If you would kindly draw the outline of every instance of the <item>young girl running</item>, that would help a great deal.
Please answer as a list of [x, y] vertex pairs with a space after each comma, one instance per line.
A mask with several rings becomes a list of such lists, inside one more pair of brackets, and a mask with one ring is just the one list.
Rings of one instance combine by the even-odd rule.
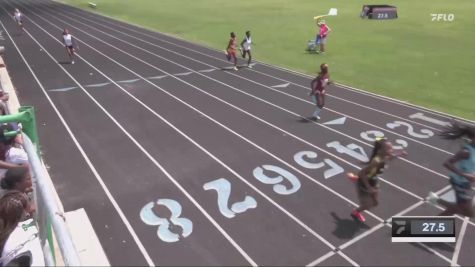
[[359, 207], [353, 210], [351, 216], [361, 222], [365, 222], [365, 218], [362, 213], [364, 210], [368, 210], [377, 206], [379, 201], [378, 200], [379, 188], [378, 179], [378, 175], [382, 173], [390, 160], [396, 157], [402, 156], [407, 154], [404, 150], [397, 153], [393, 151], [392, 143], [384, 138], [380, 138], [375, 141], [373, 151], [370, 159], [366, 166], [359, 171], [357, 175], [348, 172], [348, 177], [352, 180], [356, 182], [357, 191], [360, 203]]
[[228, 61], [230, 61], [232, 57], [234, 61], [234, 70], [238, 70], [237, 67], [236, 47], [237, 42], [235, 33], [231, 31], [230, 36], [231, 37], [226, 48], [225, 53], [226, 54]]
[[324, 106], [325, 98], [325, 88], [329, 81], [329, 77], [328, 65], [324, 63], [320, 65], [320, 72], [316, 78], [311, 82], [311, 88], [310, 97], [311, 95], [313, 101], [316, 105], [317, 107], [313, 115], [310, 119], [315, 121], [319, 119], [320, 119], [319, 115], [322, 110]]
[[252, 68], [251, 63], [252, 58], [251, 53], [251, 43], [252, 45], [251, 35], [250, 31], [246, 31], [245, 36], [245, 37], [240, 44], [242, 49], [241, 54], [242, 52], [242, 57], [245, 58], [247, 53], [248, 56], [248, 61], [247, 66], [250, 68]]
[[434, 205], [439, 204], [447, 208], [439, 216], [448, 216], [456, 214], [473, 218], [475, 213], [473, 205], [474, 191], [471, 186], [475, 181], [475, 127], [466, 125], [460, 123], [454, 122], [440, 133], [442, 138], [450, 140], [456, 140], [464, 137], [468, 138], [468, 143], [463, 146], [458, 152], [444, 163], [444, 166], [451, 171], [450, 178], [450, 182], [455, 193], [456, 199], [456, 203], [452, 203], [439, 198], [435, 193], [430, 192], [427, 200]]
[[69, 31], [66, 27], [63, 32], [62, 39], [63, 37], [63, 42], [66, 48], [71, 64], [72, 64], [76, 63], [74, 62], [75, 52], [78, 48], [77, 44], [75, 40], [69, 32]]
[[23, 15], [19, 10], [18, 8], [15, 8], [13, 17], [17, 24], [23, 32], [24, 29], [23, 26]]

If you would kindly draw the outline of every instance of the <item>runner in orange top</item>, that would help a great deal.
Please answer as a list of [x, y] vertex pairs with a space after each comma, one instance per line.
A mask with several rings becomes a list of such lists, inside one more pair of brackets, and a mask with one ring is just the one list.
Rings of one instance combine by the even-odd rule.
[[234, 70], [238, 70], [237, 67], [237, 59], [236, 55], [237, 43], [236, 36], [234, 32], [231, 32], [230, 35], [231, 37], [228, 43], [227, 47], [225, 51], [228, 61], [230, 61], [232, 57], [234, 61]]

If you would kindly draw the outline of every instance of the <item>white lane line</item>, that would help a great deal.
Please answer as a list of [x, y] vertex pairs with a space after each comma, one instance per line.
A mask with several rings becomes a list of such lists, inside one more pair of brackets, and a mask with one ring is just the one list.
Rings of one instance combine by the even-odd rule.
[[[333, 112], [342, 116], [345, 116], [359, 122], [376, 128], [412, 141], [419, 144], [439, 151], [449, 155], [453, 155], [453, 153], [410, 137], [373, 124], [369, 122], [361, 120], [343, 113], [337, 111], [327, 107], [326, 110]], [[260, 86], [265, 87], [269, 89], [285, 95], [308, 104], [314, 105], [312, 102], [275, 89], [269, 86], [260, 83], [255, 81], [233, 73], [228, 73], [234, 76], [251, 82]], [[103, 33], [132, 46], [142, 50], [155, 56], [187, 69], [192, 70], [182, 65], [162, 57], [153, 53], [148, 50], [132, 44], [119, 38], [112, 35], [104, 32], [96, 28], [92, 28], [95, 30]], [[174, 51], [165, 48], [137, 37], [132, 36], [122, 32], [112, 29], [112, 30], [151, 45], [170, 52], [183, 57], [183, 55]], [[188, 59], [211, 67], [216, 67], [209, 64], [189, 57], [185, 57]], [[446, 178], [446, 175], [441, 175], [430, 168], [424, 167], [424, 170], [428, 171]], [[414, 165], [415, 163], [406, 159], [402, 158], [401, 160]], [[341, 132], [333, 129], [329, 129], [342, 135], [348, 136]], [[362, 141], [356, 138], [350, 137], [351, 138], [358, 142], [366, 144]], [[79, 23], [90, 27], [90, 26], [77, 20], [74, 20]], [[209, 79], [214, 80], [213, 78], [203, 75]], [[403, 120], [407, 120], [408, 119], [400, 118]], [[422, 165], [415, 164], [419, 167]], [[103, 26], [106, 28], [111, 28], [109, 27]], [[370, 143], [366, 145], [371, 146]], [[362, 105], [360, 106], [367, 107]]]
[[[305, 141], [302, 139], [260, 118], [225, 101], [175, 76], [168, 74], [178, 80], [193, 87], [202, 92], [248, 115], [274, 128], [284, 132], [289, 135], [310, 145], [329, 155], [331, 155], [352, 166], [360, 170], [360, 167], [349, 162], [331, 153]], [[300, 115], [291, 111], [285, 109], [267, 101], [256, 97], [246, 92], [244, 92], [234, 87], [222, 82], [209, 77], [200, 73], [194, 72], [200, 75], [244, 94], [248, 95], [261, 101], [285, 111], [298, 117], [302, 117]], [[145, 64], [162, 72], [167, 73], [163, 70], [143, 60], [138, 58], [123, 50], [111, 44], [106, 42], [99, 38], [90, 34], [83, 30], [71, 25], [74, 28], [114, 48], [119, 51], [132, 57]], [[194, 71], [184, 66], [162, 57], [154, 54], [144, 49], [129, 43], [102, 31], [96, 30], [99, 32], [112, 37], [151, 54], [157, 57], [163, 58], [165, 60], [189, 70]], [[418, 199], [422, 199], [423, 198], [408, 190], [396, 185], [389, 181], [381, 177], [380, 180]], [[418, 164], [409, 162], [412, 164], [423, 169], [447, 179], [446, 175], [434, 171]], [[324, 125], [317, 124], [330, 130], [346, 136], [359, 142], [359, 139], [349, 136]], [[372, 147], [372, 145], [362, 142], [370, 147]], [[62, 19], [54, 18], [60, 21], [64, 22]], [[78, 22], [88, 27], [91, 27], [83, 23]], [[53, 25], [51, 22], [47, 22]], [[406, 160], [403, 157], [402, 160]]]
[[359, 267], [360, 265], [350, 258], [345, 254], [341, 251], [339, 251], [336, 253], [346, 260], [353, 266], [357, 266]]
[[[190, 108], [228, 131], [265, 153], [277, 160], [281, 163], [292, 169], [300, 174], [305, 177], [312, 182], [315, 183], [330, 192], [344, 200], [350, 204], [355, 207], [359, 205], [346, 197], [327, 186], [290, 164], [284, 160], [278, 157], [262, 147], [243, 136], [233, 130], [225, 125], [214, 119], [200, 110], [196, 108], [179, 98], [155, 84], [149, 81], [145, 78], [111, 58], [84, 42], [80, 38], [75, 38], [87, 46], [133, 74], [147, 82], [154, 87], [160, 90], [166, 94]], [[384, 220], [379, 217], [371, 212], [366, 212], [371, 216], [377, 220], [381, 222]], [[193, 85], [186, 83], [195, 89], [201, 90], [201, 89]], [[157, 70], [161, 70], [157, 68]]]
[[465, 217], [460, 231], [458, 236], [451, 263], [452, 266], [458, 265], [458, 260], [461, 248], [466, 231], [468, 225], [469, 217]]
[[[427, 111], [433, 114], [450, 119], [457, 119], [464, 122], [475, 123], [475, 122], [459, 117], [412, 104], [403, 101], [380, 95], [338, 83], [335, 83], [338, 87], [358, 93], [369, 96], [382, 99], [386, 101], [401, 105], [418, 110]], [[225, 60], [190, 48], [155, 36], [132, 29], [128, 27], [116, 24], [113, 24], [113, 20], [122, 21], [102, 14], [92, 14], [79, 9], [79, 11], [82, 11], [90, 16], [89, 22], [93, 18], [107, 23], [114, 26], [129, 30], [129, 31], [134, 32], [171, 45], [182, 48], [207, 57], [224, 62], [227, 62]], [[375, 111], [393, 117], [411, 122], [437, 131], [440, 129], [420, 123], [416, 121], [412, 121], [405, 118], [376, 109], [353, 102], [339, 97], [333, 96], [329, 94], [329, 96]], [[278, 70], [289, 73], [309, 79], [313, 79], [314, 77], [285, 68], [271, 65], [260, 61], [255, 61], [262, 65], [274, 70]], [[158, 33], [161, 35], [167, 36], [176, 40], [179, 41], [204, 48], [221, 54], [221, 51], [214, 48], [196, 44], [184, 39], [162, 33]], [[254, 72], [286, 82], [289, 82], [299, 87], [308, 89], [308, 88], [297, 83], [291, 82], [257, 70], [253, 70]], [[134, 24], [134, 26], [157, 33], [155, 30], [143, 28], [143, 26]], [[79, 17], [76, 13], [70, 12]], [[130, 24], [132, 23], [123, 21], [125, 23]], [[102, 26], [107, 27], [103, 23]], [[257, 63], [253, 63], [250, 65], [254, 65]]]
[[64, 92], [72, 90], [78, 88], [76, 87], [65, 87], [63, 88], [51, 89], [47, 91], [58, 92]]
[[[159, 68], [139, 58], [134, 56], [127, 52], [111, 44], [106, 42], [99, 38], [90, 34], [83, 30], [71, 25], [74, 28], [102, 42], [103, 43], [108, 45], [123, 53], [128, 55], [149, 66], [157, 70], [168, 74], [174, 78], [198, 90], [203, 93], [240, 111], [280, 131], [285, 133], [290, 136], [323, 152], [334, 157], [347, 164], [358, 169], [361, 169], [361, 167], [349, 162], [338, 156], [313, 144], [274, 125], [242, 109], [205, 91], [193, 85], [178, 77], [174, 76]], [[256, 97], [246, 92], [244, 92], [234, 87], [220, 81], [213, 79], [202, 74], [198, 73], [200, 75], [232, 89], [238, 91], [242, 93], [250, 96], [268, 104], [274, 106], [298, 117], [302, 117], [300, 115], [291, 111], [282, 108], [274, 104], [262, 99]], [[422, 199], [423, 198], [415, 194], [408, 190], [396, 185], [393, 183], [381, 177], [380, 180], [418, 199]], [[165, 60], [169, 61], [182, 67], [186, 69], [190, 69], [186, 67], [171, 61], [167, 59], [163, 58]], [[132, 44], [129, 45], [133, 46], [150, 53], [144, 49], [136, 46]], [[329, 127], [321, 125], [333, 131], [335, 131]], [[439, 174], [446, 179], [447, 179], [445, 175]], [[54, 18], [60, 21], [66, 22], [60, 19]], [[357, 140], [349, 135], [349, 138]], [[110, 35], [104, 32], [99, 31], [107, 35]], [[161, 58], [163, 57], [156, 55], [152, 53], [154, 55]], [[426, 169], [425, 167], [421, 166], [421, 168]], [[116, 39], [118, 37], [111, 36]], [[366, 144], [371, 147], [373, 145]], [[47, 22], [53, 25], [51, 22]], [[89, 27], [88, 25], [81, 23]], [[435, 172], [429, 169], [428, 169], [430, 171]], [[43, 20], [47, 21], [46, 19]], [[434, 173], [438, 174], [437, 172]]]
[[103, 82], [105, 83], [101, 83], [93, 84], [85, 85], [85, 87], [91, 87], [93, 88], [102, 87], [106, 85], [108, 85], [111, 83], [109, 82]]
[[[183, 132], [153, 110], [141, 101], [121, 87], [121, 86], [117, 84], [115, 85], [153, 114], [169, 125], [172, 128], [220, 164], [229, 171], [246, 184], [256, 192], [272, 204], [278, 209], [303, 228], [326, 245], [332, 249], [336, 248], [330, 242], [321, 236], [311, 228], [299, 219], [257, 188], [231, 168]], [[115, 84], [115, 82], [106, 75], [99, 70], [90, 63], [84, 59], [78, 54], [79, 59], [80, 58], [89, 65], [95, 70]], [[76, 41], [77, 40], [111, 60], [111, 59], [86, 43], [82, 41], [76, 37]], [[36, 22], [30, 18], [31, 21], [46, 33], [53, 39], [55, 38], [45, 30], [39, 26]], [[115, 120], [105, 109], [103, 110], [111, 119]], [[116, 122], [117, 125], [127, 134], [126, 130]], [[86, 92], [95, 103], [96, 101], [90, 94]], [[137, 76], [142, 77], [129, 69], [128, 70]], [[72, 79], [81, 87], [79, 83], [71, 76], [71, 80]], [[136, 146], [141, 146], [138, 142]], [[59, 40], [54, 39], [59, 43]], [[101, 108], [100, 103], [96, 103], [98, 104]], [[130, 136], [131, 139], [134, 138]]]
[[355, 243], [366, 237], [375, 232], [383, 227], [384, 227], [384, 223], [379, 223], [379, 224], [371, 228], [370, 230], [366, 231], [363, 233], [352, 239], [340, 246], [338, 247], [342, 250], [345, 249]]
[[[130, 223], [115, 199], [111, 193], [89, 158], [67, 123], [62, 115], [58, 109], [49, 96], [47, 92], [42, 84], [39, 80], [35, 73], [31, 68], [30, 65], [10, 35], [3, 23], [0, 21], [1, 26], [2, 26], [27, 67], [44, 94], [51, 106], [54, 110], [76, 146], [80, 152], [94, 176], [99, 183], [111, 203], [129, 232], [144, 257], [146, 261], [149, 266], [155, 266], [155, 265], [142, 243], [138, 237]], [[2, 7], [3, 10], [8, 14], [10, 14], [6, 10]], [[26, 30], [24, 31], [28, 33], [31, 37], [30, 33]], [[62, 66], [59, 67], [63, 68]]]
[[285, 88], [289, 86], [291, 84], [289, 83], [283, 83], [285, 84], [281, 84], [272, 86], [270, 87], [277, 88]]
[[[154, 87], [160, 90], [166, 94], [190, 108], [228, 131], [265, 153], [277, 160], [283, 164], [297, 172], [312, 182], [318, 185], [349, 203], [350, 204], [355, 207], [359, 205], [327, 186], [290, 164], [284, 160], [280, 158], [243, 136], [233, 130], [225, 125], [214, 119], [200, 110], [196, 108], [179, 98], [155, 84], [147, 80], [147, 79], [113, 59], [94, 48], [77, 37], [76, 39], [95, 51], [121, 67], [147, 82]], [[379, 217], [371, 212], [366, 212], [371, 216], [377, 220], [381, 222], [384, 220]], [[183, 82], [188, 85], [199, 90], [203, 90], [199, 88], [186, 82]], [[155, 68], [159, 71], [163, 71], [151, 65], [151, 67]], [[137, 60], [141, 61], [140, 59], [136, 58]]]
[[325, 125], [341, 125], [345, 124], [346, 121], [346, 117], [343, 117], [323, 123]]
[[310, 267], [315, 266], [331, 257], [336, 254], [334, 251], [331, 251], [329, 252], [324, 255], [320, 257], [308, 264], [305, 266]]
[[[338, 247], [341, 251], [345, 249], [371, 234], [386, 225], [386, 226], [391, 227], [392, 217], [403, 216], [413, 210], [425, 203], [424, 201], [419, 201], [414, 204], [410, 206], [402, 211], [392, 216], [386, 220], [376, 225], [370, 229], [355, 237], [343, 244]], [[451, 262], [448, 258], [422, 243], [417, 243], [437, 256], [450, 263]], [[438, 192], [442, 192], [446, 190], [451, 186], [449, 185], [437, 191]], [[314, 262], [319, 260], [321, 258], [314, 260]], [[307, 265], [308, 266], [312, 264], [313, 262]], [[316, 264], [311, 265], [315, 267]], [[468, 223], [472, 223], [470, 220]], [[320, 260], [320, 262], [324, 260]]]
[[181, 73], [173, 74], [173, 76], [186, 76], [191, 74], [194, 72], [185, 72]]
[[212, 69], [207, 69], [198, 71], [198, 72], [203, 73], [207, 73], [217, 70], [214, 68], [210, 68]]
[[141, 79], [131, 79], [127, 80], [117, 81], [119, 83], [133, 83], [138, 81]]
[[169, 75], [160, 75], [158, 76], [149, 77], [146, 79], [150, 80], [161, 79], [166, 77]]
[[[214, 219], [191, 195], [188, 191], [181, 186], [170, 174], [135, 138], [106, 110], [63, 66], [59, 66], [82, 90], [116, 125], [149, 159], [151, 161], [164, 173], [167, 177], [201, 212], [217, 229], [241, 254], [252, 266], [257, 266], [253, 259], [244, 251]], [[77, 57], [84, 61], [84, 62], [119, 88], [125, 93], [138, 102], [157, 117], [198, 147], [212, 158], [218, 162], [224, 167], [231, 171], [234, 175], [239, 175], [217, 158], [172, 124], [167, 120], [151, 109], [124, 89], [110, 78], [95, 67], [89, 62], [77, 54]], [[36, 23], [33, 19], [29, 18], [30, 21], [61, 45], [61, 42]], [[29, 36], [49, 55], [52, 60], [55, 58], [28, 32]]]
[[[465, 122], [474, 124], [475, 122], [470, 120], [453, 115], [432, 109], [408, 103], [404, 101], [370, 92], [340, 83], [335, 83], [339, 88], [375, 98], [406, 107], [411, 108], [415, 110], [428, 112], [434, 115], [442, 117], [450, 120], [455, 119], [462, 122]], [[309, 79], [313, 79], [314, 77], [310, 75], [302, 73], [282, 67], [270, 65], [270, 64], [257, 61], [261, 64], [271, 69], [279, 70], [285, 72]], [[425, 127], [432, 127], [418, 122], [412, 121]], [[207, 48], [218, 52], [219, 50], [211, 48]], [[186, 40], [181, 40], [191, 44], [194, 44]], [[195, 51], [193, 49], [187, 48], [191, 51]], [[388, 114], [389, 115], [397, 117], [396, 115]], [[302, 86], [298, 84], [292, 83], [298, 86]], [[156, 40], [164, 41], [160, 39]], [[208, 57], [216, 58], [212, 56]], [[122, 27], [124, 26], [116, 25]], [[167, 40], [163, 42], [168, 42]], [[272, 75], [266, 74], [270, 76]], [[172, 42], [169, 43], [173, 44]]]

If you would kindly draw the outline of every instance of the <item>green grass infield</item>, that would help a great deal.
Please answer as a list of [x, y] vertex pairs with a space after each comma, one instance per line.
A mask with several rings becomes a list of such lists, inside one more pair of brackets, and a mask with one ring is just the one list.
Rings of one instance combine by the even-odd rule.
[[[246, 30], [251, 30], [254, 42], [253, 55], [257, 60], [313, 75], [318, 71], [319, 64], [324, 62], [329, 64], [332, 79], [340, 83], [398, 99], [475, 121], [475, 87], [475, 15], [475, 0], [395, 0], [391, 1], [331, 0], [136, 0], [103, 0], [91, 1], [97, 4], [97, 9], [88, 8], [88, 0], [61, 0], [67, 3], [159, 31], [167, 33], [218, 49], [224, 49], [231, 31], [236, 32], [240, 41]], [[313, 39], [317, 30], [313, 17], [327, 13], [330, 8], [338, 8], [338, 15], [325, 18], [332, 31], [328, 39], [327, 53], [323, 55], [311, 54], [305, 51], [308, 40]], [[361, 19], [359, 15], [363, 4], [388, 4], [397, 6], [399, 18], [394, 20], [375, 20]], [[431, 14], [453, 14], [453, 21], [433, 21]]]

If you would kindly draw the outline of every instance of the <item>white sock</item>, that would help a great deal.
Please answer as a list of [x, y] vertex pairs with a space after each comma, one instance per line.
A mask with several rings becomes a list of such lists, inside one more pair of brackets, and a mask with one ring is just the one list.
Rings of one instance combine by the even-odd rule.
[[319, 113], [320, 113], [322, 109], [321, 109], [317, 107], [314, 113], [313, 112], [313, 116], [318, 118], [319, 117]]

